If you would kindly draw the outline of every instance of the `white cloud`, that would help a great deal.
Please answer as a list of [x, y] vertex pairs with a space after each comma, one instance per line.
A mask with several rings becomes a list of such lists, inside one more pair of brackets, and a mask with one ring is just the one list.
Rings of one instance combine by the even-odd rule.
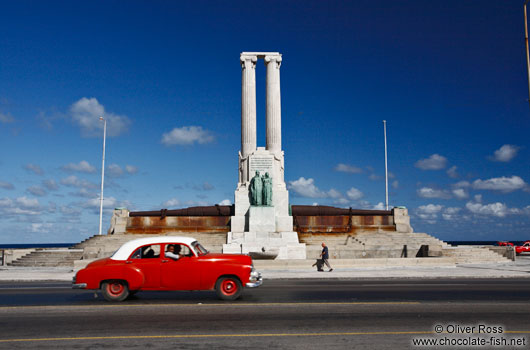
[[136, 174], [138, 172], [138, 168], [134, 166], [130, 165], [126, 165], [125, 167], [125, 171], [129, 174]]
[[128, 117], [106, 112], [104, 106], [100, 104], [96, 98], [89, 98], [83, 97], [70, 107], [70, 111], [72, 119], [81, 129], [82, 135], [86, 137], [102, 137], [104, 122], [98, 118], [103, 117], [107, 123], [107, 137], [117, 136], [127, 131], [130, 124], [130, 121]]
[[80, 188], [77, 192], [71, 193], [69, 193], [69, 195], [86, 198], [99, 198], [100, 194], [95, 192], [92, 192], [88, 190], [85, 188]]
[[441, 211], [443, 207], [441, 205], [429, 204], [428, 205], [424, 205], [417, 208], [416, 211], [416, 215], [430, 224], [435, 224], [437, 220], [439, 212]]
[[326, 193], [321, 191], [316, 187], [312, 178], [305, 179], [304, 177], [301, 177], [297, 180], [293, 181], [289, 181], [289, 190], [291, 190], [297, 194], [303, 197], [316, 198], [323, 198], [328, 197]]
[[40, 208], [40, 205], [38, 200], [33, 198], [28, 198], [24, 196], [23, 197], [19, 197], [14, 201], [22, 207], [26, 209], [36, 209]]
[[0, 188], [7, 190], [13, 190], [15, 188], [14, 185], [8, 182], [0, 181]]
[[520, 147], [513, 145], [505, 144], [499, 149], [495, 151], [493, 156], [489, 156], [492, 161], [503, 162], [508, 162], [512, 160], [517, 154], [517, 153], [520, 148]]
[[492, 178], [487, 180], [483, 180], [479, 179], [474, 181], [472, 185], [474, 189], [481, 189], [499, 191], [506, 193], [521, 189], [524, 189], [527, 185], [523, 179], [518, 176], [513, 176], [511, 177], [506, 177]]
[[73, 175], [70, 176], [61, 180], [60, 183], [63, 185], [71, 187], [84, 188], [88, 189], [89, 188], [95, 188], [99, 187], [97, 185], [87, 181], [83, 179], [79, 179], [77, 176]]
[[38, 210], [25, 209], [18, 207], [12, 207], [14, 208], [9, 208], [5, 209], [5, 214], [8, 215], [23, 215], [36, 216], [41, 214], [42, 212]]
[[469, 195], [465, 189], [461, 188], [456, 188], [452, 190], [452, 192], [453, 196], [458, 199], [464, 199], [469, 197]]
[[65, 206], [61, 206], [59, 209], [60, 213], [67, 216], [77, 215], [81, 214], [81, 210], [79, 208], [75, 207]]
[[336, 205], [340, 205], [344, 206], [350, 203], [350, 200], [347, 199], [343, 197], [339, 197], [341, 198], [337, 198], [332, 202]]
[[46, 191], [42, 188], [38, 186], [33, 186], [26, 189], [28, 190], [26, 191], [35, 196], [44, 196], [46, 195]]
[[453, 220], [457, 218], [458, 216], [458, 214], [461, 210], [461, 208], [455, 207], [449, 207], [445, 209], [444, 210], [442, 214], [443, 219], [448, 220]]
[[0, 199], [0, 215], [7, 216], [21, 215], [30, 216], [36, 216], [42, 214], [43, 208], [41, 208], [39, 201], [36, 199], [23, 196], [24, 197], [19, 197], [14, 200], [8, 198], [4, 198]]
[[333, 198], [335, 204], [339, 204], [343, 205], [349, 202], [344, 198], [342, 193], [334, 189], [330, 189], [329, 191], [323, 191], [316, 187], [312, 178], [305, 179], [304, 177], [301, 177], [297, 180], [293, 181], [289, 181], [288, 185], [288, 189], [298, 195], [303, 197], [312, 198]]
[[362, 173], [363, 171], [362, 169], [355, 166], [340, 163], [333, 169], [336, 171], [350, 173]]
[[53, 191], [57, 190], [59, 188], [55, 180], [51, 179], [43, 181], [43, 184], [48, 190]]
[[38, 233], [49, 233], [53, 227], [53, 224], [49, 223], [32, 223], [31, 226], [31, 232]]
[[13, 201], [9, 198], [5, 198], [5, 197], [0, 199], [0, 207], [8, 207], [13, 205]]
[[162, 135], [161, 143], [166, 146], [179, 145], [190, 145], [194, 143], [204, 144], [212, 142], [216, 139], [214, 137], [208, 130], [204, 130], [201, 126], [186, 126], [179, 128], [175, 128], [171, 131]]
[[96, 168], [88, 163], [87, 161], [83, 160], [76, 164], [72, 163], [70, 163], [61, 167], [62, 170], [67, 171], [74, 171], [86, 173], [94, 173], [96, 172]]
[[447, 164], [447, 158], [438, 154], [433, 154], [428, 158], [419, 160], [415, 163], [415, 167], [416, 167], [423, 170], [439, 170], [445, 168]]
[[24, 165], [24, 167], [23, 168], [28, 171], [38, 175], [42, 175], [45, 173], [39, 165], [29, 163], [29, 164]]
[[330, 189], [327, 193], [330, 198], [338, 199], [343, 197], [341, 193], [338, 191], [334, 189]]
[[225, 199], [223, 200], [217, 204], [221, 205], [230, 205], [232, 204], [231, 200], [227, 199]]
[[376, 206], [375, 204], [372, 209], [375, 210], [386, 210], [386, 206], [383, 202], [379, 202]]
[[485, 204], [470, 202], [466, 203], [466, 208], [471, 212], [475, 214], [483, 215], [488, 216], [505, 217], [506, 215], [513, 214], [518, 214], [519, 210], [514, 208], [512, 209], [507, 207], [506, 204], [498, 202], [495, 203]]
[[13, 123], [15, 120], [10, 114], [6, 114], [0, 113], [0, 123], [5, 123], [5, 124], [9, 123]]
[[168, 200], [163, 203], [162, 202], [162, 207], [165, 208], [174, 207], [178, 207], [182, 204], [181, 203], [178, 199], [174, 198]]
[[461, 181], [452, 185], [453, 188], [466, 188], [472, 185], [467, 181]]
[[117, 164], [111, 164], [107, 166], [106, 173], [109, 177], [119, 177], [123, 175], [123, 171], [121, 167]]
[[451, 195], [444, 190], [440, 190], [427, 187], [423, 187], [417, 190], [417, 194], [419, 197], [426, 198], [436, 198], [447, 199], [451, 198]]
[[457, 169], [457, 166], [453, 166], [446, 171], [447, 175], [451, 178], [458, 178], [459, 176], [456, 169]]
[[[80, 205], [84, 208], [95, 208], [99, 209], [100, 207], [100, 199], [99, 197], [97, 198], [93, 198], [88, 200]], [[109, 207], [113, 208], [118, 206], [118, 201], [113, 197], [105, 197], [103, 200], [103, 207], [109, 208], [107, 207]]]
[[353, 187], [351, 187], [347, 192], [346, 194], [349, 199], [354, 200], [358, 200], [363, 197], [363, 193], [359, 190]]

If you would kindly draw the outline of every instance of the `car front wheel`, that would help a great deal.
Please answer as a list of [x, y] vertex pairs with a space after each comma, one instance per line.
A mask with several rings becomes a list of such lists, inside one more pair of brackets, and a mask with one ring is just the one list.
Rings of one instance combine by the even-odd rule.
[[241, 295], [242, 291], [242, 285], [238, 278], [234, 277], [222, 277], [217, 280], [215, 288], [218, 297], [223, 300], [236, 300]]
[[111, 301], [122, 301], [126, 299], [129, 295], [129, 289], [126, 282], [118, 280], [114, 281], [107, 281], [102, 284], [101, 290], [103, 295], [106, 300]]

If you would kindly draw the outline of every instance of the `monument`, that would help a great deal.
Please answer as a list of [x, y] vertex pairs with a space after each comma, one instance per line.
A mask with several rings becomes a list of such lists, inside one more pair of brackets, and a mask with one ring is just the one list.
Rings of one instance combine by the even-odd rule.
[[[223, 253], [245, 253], [278, 251], [277, 259], [306, 259], [306, 245], [299, 243], [297, 232], [293, 232], [293, 218], [289, 213], [289, 197], [284, 178], [284, 153], [281, 147], [281, 121], [280, 66], [283, 58], [279, 52], [242, 52], [240, 58], [242, 69], [241, 141], [241, 149], [239, 153], [238, 172], [238, 183], [235, 192], [235, 212], [231, 219], [231, 230], [227, 236], [227, 244], [223, 245]], [[258, 59], [263, 59], [266, 66], [266, 147], [257, 147], [256, 118], [256, 78], [255, 69]]]

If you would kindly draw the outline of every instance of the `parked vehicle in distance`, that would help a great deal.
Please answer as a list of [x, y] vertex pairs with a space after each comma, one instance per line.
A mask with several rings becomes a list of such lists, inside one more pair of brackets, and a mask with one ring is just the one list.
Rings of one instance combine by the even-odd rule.
[[530, 253], [530, 241], [525, 241], [522, 246], [516, 246], [515, 249], [517, 255], [519, 255], [522, 253]]
[[199, 243], [194, 238], [177, 236], [158, 236], [133, 240], [124, 244], [110, 257], [97, 260], [90, 263], [83, 269], [79, 270], [73, 279], [72, 288], [77, 289], [99, 290], [108, 301], [122, 301], [138, 291], [176, 291], [215, 290], [219, 298], [226, 300], [236, 300], [241, 294], [244, 287], [252, 288], [259, 287], [262, 283], [261, 274], [254, 269], [251, 257], [247, 255], [210, 253]]
[[498, 246], [514, 246], [514, 244], [510, 242], [506, 241], [499, 241], [497, 242]]

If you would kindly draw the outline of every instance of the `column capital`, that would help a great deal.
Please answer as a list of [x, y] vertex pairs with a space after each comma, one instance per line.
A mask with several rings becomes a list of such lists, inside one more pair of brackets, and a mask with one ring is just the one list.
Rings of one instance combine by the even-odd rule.
[[258, 59], [257, 55], [253, 55], [243, 54], [240, 57], [240, 62], [242, 66], [242, 68], [255, 68], [256, 64], [256, 63]]
[[271, 61], [275, 61], [279, 67], [282, 61], [282, 56], [280, 55], [266, 55], [264, 58], [265, 64], [267, 64], [271, 62]]

